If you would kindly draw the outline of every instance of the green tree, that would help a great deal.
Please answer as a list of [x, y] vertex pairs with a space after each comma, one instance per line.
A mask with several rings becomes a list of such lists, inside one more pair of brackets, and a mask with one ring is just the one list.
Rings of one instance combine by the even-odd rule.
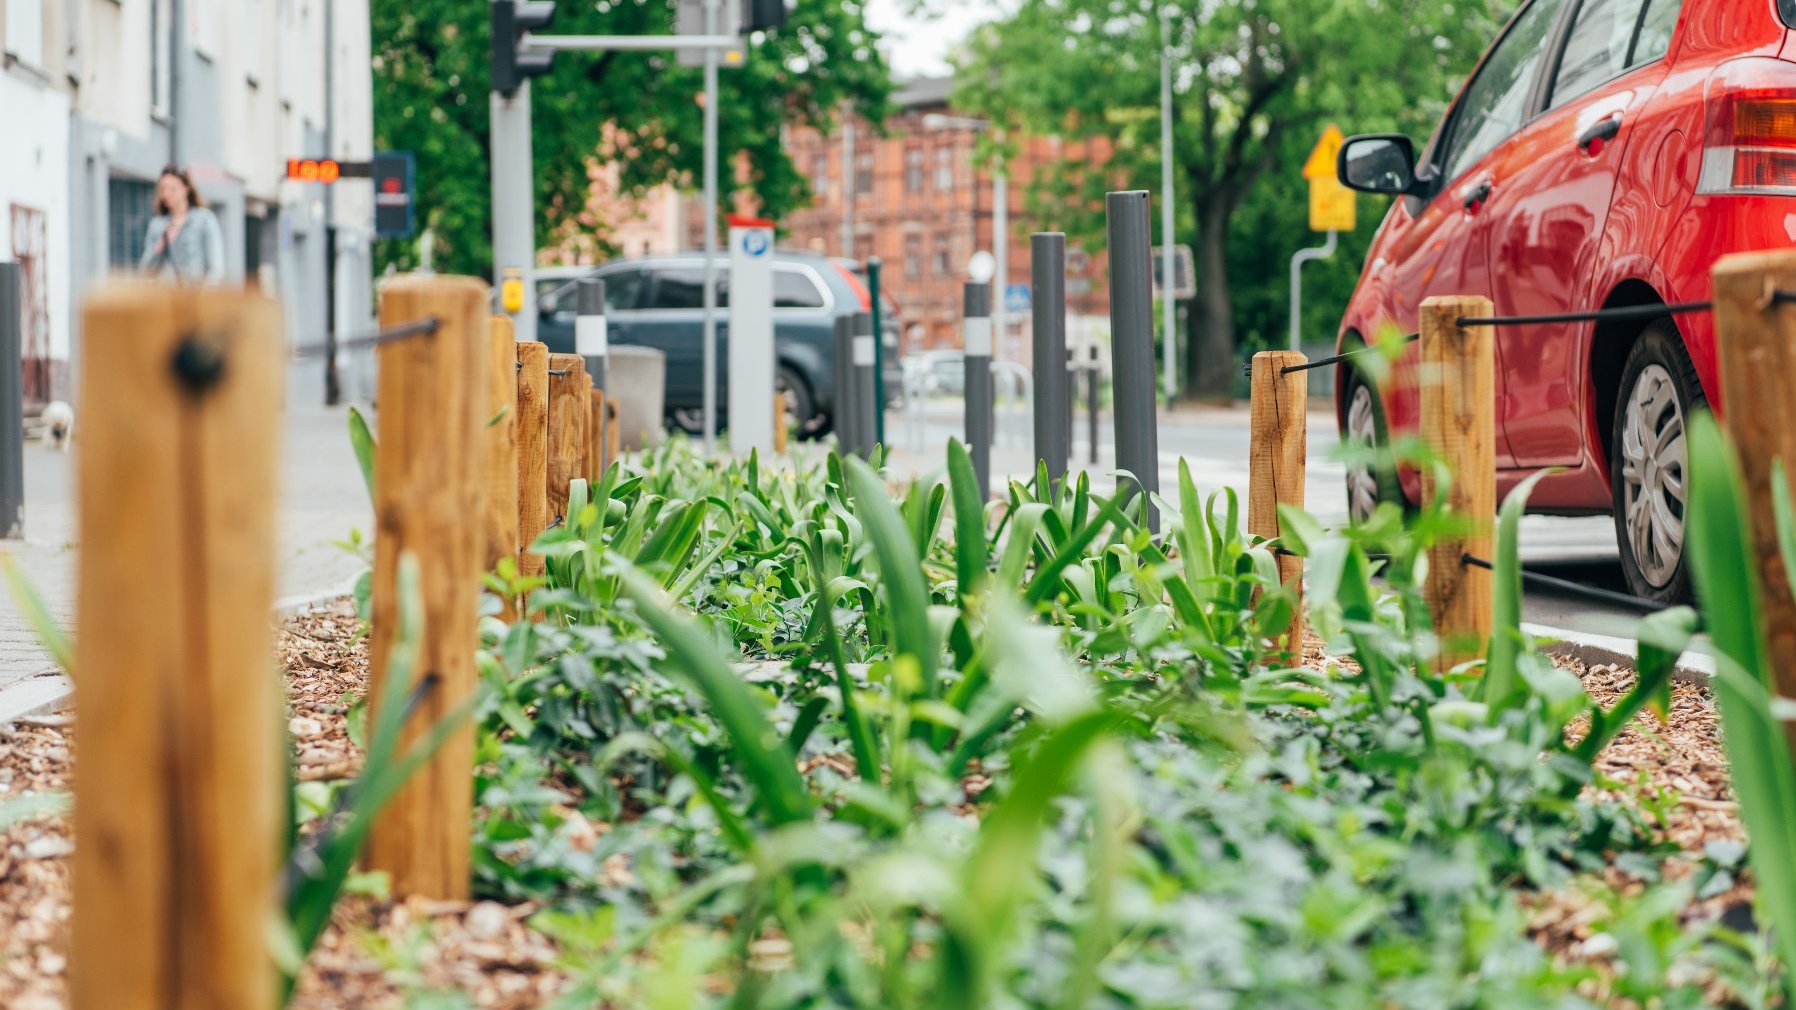
[[[1175, 74], [1174, 151], [1180, 239], [1193, 245], [1198, 292], [1188, 311], [1184, 386], [1198, 399], [1228, 396], [1237, 373], [1235, 289], [1246, 289], [1257, 332], [1272, 332], [1269, 305], [1281, 322], [1289, 254], [1312, 241], [1299, 165], [1324, 124], [1334, 120], [1350, 133], [1395, 130], [1425, 137], [1500, 22], [1491, 13], [1503, 0], [1021, 0], [1013, 14], [974, 35], [960, 61], [958, 102], [1018, 131], [1110, 139], [1112, 154], [1106, 165], [1059, 165], [1032, 195], [1044, 217], [1095, 246], [1103, 241], [1103, 191], [1122, 188], [1160, 189], [1159, 75], [1163, 12], [1167, 18]], [[1328, 268], [1314, 270], [1338, 288], [1340, 271], [1354, 272], [1376, 220], [1367, 219]], [[1237, 212], [1253, 206], [1252, 231], [1235, 228]], [[1277, 200], [1254, 201], [1264, 186]]]
[[[376, 146], [416, 153], [418, 219], [434, 228], [438, 269], [486, 276], [491, 271], [489, 146], [490, 40], [487, 0], [376, 0], [371, 4]], [[551, 73], [533, 82], [533, 143], [538, 243], [577, 227], [589, 190], [589, 165], [598, 154], [619, 165], [622, 192], [636, 195], [666, 181], [690, 185], [700, 175], [702, 154], [702, 71], [679, 66], [673, 52], [635, 53], [560, 53]], [[784, 28], [748, 39], [746, 65], [720, 72], [720, 173], [728, 206], [733, 164], [746, 164], [745, 188], [775, 217], [810, 201], [808, 182], [782, 149], [782, 130], [789, 124], [827, 125], [846, 102], [874, 121], [882, 119], [891, 83], [858, 0], [804, 0], [794, 7]], [[551, 33], [639, 35], [673, 33], [673, 0], [561, 0]], [[381, 265], [415, 266], [415, 244], [388, 240], [378, 248]]]

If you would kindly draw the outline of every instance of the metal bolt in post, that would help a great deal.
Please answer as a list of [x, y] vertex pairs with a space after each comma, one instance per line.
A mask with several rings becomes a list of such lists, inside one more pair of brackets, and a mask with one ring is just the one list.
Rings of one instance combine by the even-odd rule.
[[23, 392], [21, 343], [23, 315], [23, 278], [21, 265], [15, 262], [0, 263], [0, 537], [17, 538], [23, 536]]
[[856, 429], [857, 408], [854, 403], [853, 384], [853, 320], [851, 316], [843, 315], [835, 318], [834, 343], [834, 393], [832, 409], [832, 420], [837, 439], [838, 452], [845, 456], [859, 451], [858, 433]]
[[859, 454], [868, 458], [880, 440], [877, 417], [880, 411], [878, 402], [875, 377], [877, 360], [873, 315], [867, 312], [856, 312], [853, 317], [852, 372]]
[[992, 306], [993, 294], [991, 283], [967, 282], [964, 293], [964, 388], [966, 441], [982, 500], [990, 494], [990, 452], [993, 429], [993, 391], [991, 373], [993, 342]]
[[576, 352], [585, 358], [587, 373], [591, 377], [594, 389], [604, 391], [606, 387], [608, 356], [608, 325], [605, 313], [605, 284], [601, 278], [582, 278], [577, 283], [577, 313], [575, 327]]
[[1050, 481], [1058, 485], [1065, 477], [1070, 453], [1070, 390], [1067, 370], [1054, 366], [1066, 360], [1065, 237], [1064, 233], [1035, 233], [1031, 238], [1033, 298], [1033, 361], [1037, 362], [1034, 393], [1034, 432], [1036, 457], [1045, 465]]
[[[1158, 467], [1150, 218], [1150, 200], [1148, 191], [1108, 192], [1106, 199], [1110, 277], [1110, 308], [1112, 345], [1113, 419], [1116, 467], [1133, 475], [1136, 487], [1143, 495], [1141, 519], [1150, 530], [1158, 533], [1159, 521], [1152, 497], [1158, 490]], [[1133, 495], [1131, 488], [1118, 487], [1119, 494]]]

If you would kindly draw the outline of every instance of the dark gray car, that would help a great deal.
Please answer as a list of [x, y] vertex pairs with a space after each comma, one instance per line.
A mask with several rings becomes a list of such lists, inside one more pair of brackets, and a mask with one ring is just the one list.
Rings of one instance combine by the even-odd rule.
[[[592, 269], [545, 268], [538, 271], [539, 338], [556, 353], [574, 353], [575, 281], [590, 275], [605, 280], [609, 341], [654, 348], [667, 355], [665, 402], [669, 422], [694, 433], [702, 426], [703, 254], [681, 254], [620, 260]], [[794, 417], [804, 419], [803, 433], [814, 438], [830, 430], [837, 400], [833, 377], [835, 318], [865, 311], [868, 293], [856, 277], [825, 256], [776, 251], [774, 265], [776, 383]], [[717, 400], [720, 427], [727, 413], [729, 260], [718, 257]], [[897, 319], [888, 313], [883, 320], [885, 386], [889, 400], [900, 398], [902, 386]]]

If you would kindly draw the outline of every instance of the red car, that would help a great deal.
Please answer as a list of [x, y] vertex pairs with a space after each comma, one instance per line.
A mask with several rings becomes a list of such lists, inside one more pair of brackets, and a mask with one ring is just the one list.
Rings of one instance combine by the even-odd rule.
[[[1487, 295], [1500, 315], [1534, 315], [1709, 299], [1711, 266], [1723, 254], [1796, 245], [1796, 0], [1527, 0], [1485, 56], [1419, 158], [1401, 134], [1350, 137], [1339, 154], [1339, 177], [1353, 189], [1399, 196], [1380, 227], [1341, 327], [1339, 342], [1348, 351], [1390, 325], [1414, 334], [1421, 300], [1444, 294]], [[1639, 319], [1500, 327], [1495, 331], [1498, 495], [1537, 469], [1557, 466], [1531, 496], [1535, 512], [1614, 515], [1627, 585], [1637, 595], [1665, 602], [1689, 597], [1684, 557], [1686, 418], [1718, 397], [1714, 323], [1706, 311]], [[1339, 419], [1344, 432], [1375, 443], [1418, 426], [1413, 346], [1382, 397], [1352, 368], [1336, 369]], [[1361, 516], [1382, 499], [1418, 500], [1418, 477], [1359, 470], [1348, 475], [1349, 506]]]

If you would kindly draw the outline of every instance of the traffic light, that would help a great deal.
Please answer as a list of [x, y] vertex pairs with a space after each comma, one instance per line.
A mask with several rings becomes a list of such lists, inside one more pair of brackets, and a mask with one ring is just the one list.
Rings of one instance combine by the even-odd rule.
[[787, 15], [785, 0], [743, 0], [744, 14], [741, 30], [743, 34], [776, 29], [784, 25]]
[[554, 0], [492, 0], [490, 9], [492, 45], [492, 89], [508, 98], [514, 95], [525, 80], [545, 74], [550, 70], [554, 53], [533, 50], [522, 47], [523, 40], [529, 33], [547, 27], [553, 19], [555, 11]]

